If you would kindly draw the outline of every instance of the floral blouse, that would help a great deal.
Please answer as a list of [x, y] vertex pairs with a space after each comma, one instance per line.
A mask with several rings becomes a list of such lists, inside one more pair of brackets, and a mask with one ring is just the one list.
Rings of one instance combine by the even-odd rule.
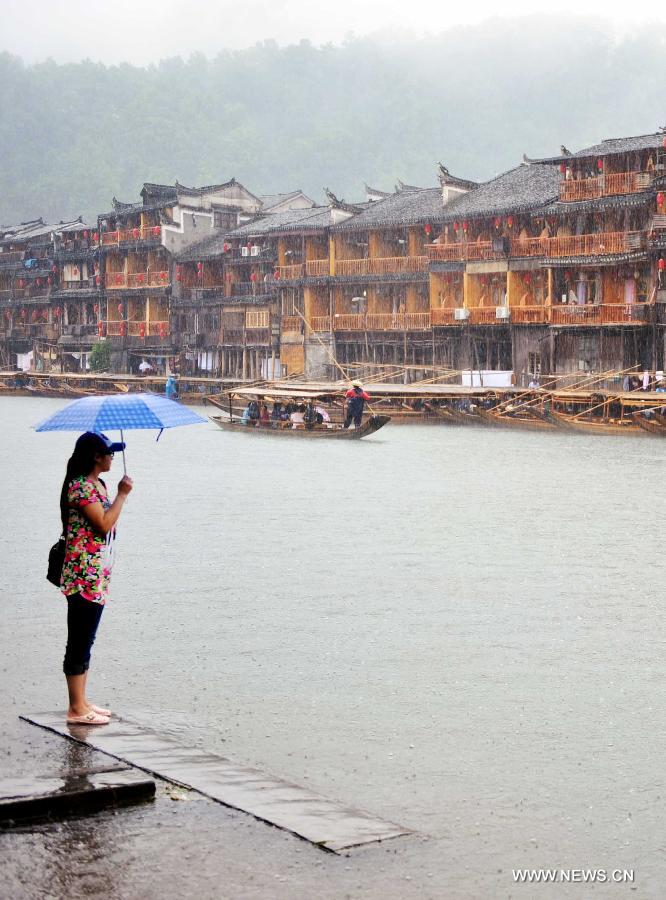
[[112, 547], [115, 529], [105, 536], [96, 531], [83, 512], [84, 507], [93, 503], [100, 502], [106, 512], [111, 505], [104, 485], [81, 476], [70, 482], [68, 492], [69, 517], [66, 539], [66, 548], [61, 580], [61, 590], [65, 596], [79, 593], [84, 599], [101, 604], [105, 604], [108, 592], [112, 563]]

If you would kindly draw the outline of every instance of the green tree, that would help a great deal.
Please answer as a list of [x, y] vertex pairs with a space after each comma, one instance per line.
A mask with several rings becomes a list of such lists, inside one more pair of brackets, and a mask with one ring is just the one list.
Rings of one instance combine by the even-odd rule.
[[95, 372], [104, 372], [109, 370], [111, 365], [111, 347], [108, 341], [102, 340], [95, 343], [92, 348], [89, 360], [90, 368]]

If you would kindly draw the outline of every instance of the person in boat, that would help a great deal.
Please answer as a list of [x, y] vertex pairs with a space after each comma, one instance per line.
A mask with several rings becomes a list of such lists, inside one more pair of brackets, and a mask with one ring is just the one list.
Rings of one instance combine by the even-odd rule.
[[260, 406], [259, 425], [262, 427], [268, 427], [270, 424], [270, 417], [268, 409], [266, 403], [261, 403]]
[[290, 420], [292, 424], [292, 428], [296, 429], [304, 427], [304, 417], [306, 408], [304, 404], [301, 404], [291, 413]]
[[176, 379], [172, 374], [167, 379], [165, 386], [165, 396], [169, 399], [174, 400], [178, 400], [178, 385]]
[[369, 402], [370, 398], [368, 394], [364, 391], [360, 381], [352, 381], [352, 387], [345, 393], [346, 409], [346, 415], [344, 423], [344, 429], [349, 428], [352, 422], [357, 429], [361, 426], [365, 402]]
[[274, 401], [273, 407], [271, 413], [271, 417], [272, 421], [277, 422], [281, 420], [282, 406], [281, 401]]
[[244, 409], [241, 418], [241, 424], [248, 426], [251, 424], [250, 409], [250, 404], [248, 403]]
[[255, 400], [250, 400], [247, 407], [248, 412], [249, 424], [256, 424], [260, 418], [260, 408], [259, 403]]
[[306, 429], [310, 430], [323, 423], [323, 416], [317, 410], [315, 403], [311, 399], [306, 405], [304, 413], [304, 424]]
[[125, 449], [125, 443], [113, 443], [106, 436], [88, 431], [77, 439], [73, 453], [68, 462], [60, 498], [60, 509], [65, 541], [65, 553], [60, 583], [60, 588], [67, 601], [67, 640], [63, 668], [66, 677], [69, 700], [67, 722], [71, 724], [102, 725], [109, 723], [111, 712], [90, 702], [85, 692], [92, 647], [107, 598], [112, 564], [112, 551], [115, 527], [126, 499], [133, 487], [132, 480], [124, 474], [119, 483], [116, 497], [111, 503], [101, 474], [110, 470], [115, 452]]
[[327, 410], [323, 407], [319, 405], [316, 405], [315, 408], [317, 419], [317, 424], [326, 424], [330, 423], [330, 416]]

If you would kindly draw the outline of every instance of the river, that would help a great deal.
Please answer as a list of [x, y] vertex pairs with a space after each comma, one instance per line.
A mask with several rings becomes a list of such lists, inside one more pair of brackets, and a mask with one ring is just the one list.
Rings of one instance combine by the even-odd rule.
[[[459, 875], [460, 896], [507, 896], [513, 891], [510, 870], [519, 866], [634, 868], [640, 896], [661, 896], [666, 885], [664, 790], [664, 683], [663, 544], [666, 534], [663, 488], [666, 442], [645, 437], [604, 437], [433, 426], [389, 426], [363, 442], [272, 440], [222, 432], [210, 424], [163, 432], [127, 432], [127, 468], [136, 485], [120, 519], [111, 601], [104, 613], [90, 671], [97, 698], [178, 736], [399, 823], [439, 842], [449, 878]], [[64, 706], [61, 666], [64, 638], [64, 601], [43, 577], [48, 548], [59, 532], [58, 494], [75, 434], [34, 432], [30, 427], [61, 405], [50, 399], [0, 398], [3, 525], [0, 546], [5, 728], [12, 731], [17, 713]], [[122, 459], [116, 455], [110, 483], [122, 475]]]

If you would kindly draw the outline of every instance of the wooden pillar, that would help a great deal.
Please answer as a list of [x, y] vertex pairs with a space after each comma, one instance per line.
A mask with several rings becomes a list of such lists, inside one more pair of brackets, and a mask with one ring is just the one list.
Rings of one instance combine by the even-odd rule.
[[247, 355], [247, 348], [243, 347], [242, 352], [242, 374], [241, 376], [244, 381], [247, 377], [247, 362], [248, 364]]

